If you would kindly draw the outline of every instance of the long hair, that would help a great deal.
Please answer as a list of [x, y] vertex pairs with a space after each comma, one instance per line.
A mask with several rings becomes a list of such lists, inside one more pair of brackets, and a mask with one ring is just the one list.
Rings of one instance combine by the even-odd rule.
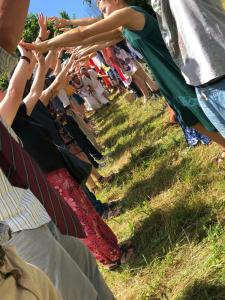
[[124, 0], [127, 4], [136, 6], [140, 6], [141, 7], [145, 10], [150, 14], [156, 18], [156, 15], [152, 7], [148, 2], [148, 0]]

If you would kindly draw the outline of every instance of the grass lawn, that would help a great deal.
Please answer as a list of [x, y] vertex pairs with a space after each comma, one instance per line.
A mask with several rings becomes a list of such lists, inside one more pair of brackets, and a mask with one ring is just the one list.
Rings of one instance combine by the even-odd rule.
[[138, 100], [130, 103], [122, 96], [118, 97], [114, 96], [111, 107], [103, 110], [92, 117], [97, 127], [101, 131], [98, 142], [105, 147], [104, 154], [108, 156], [109, 163], [102, 172], [106, 174], [117, 172], [116, 178], [112, 184], [104, 187], [99, 193], [99, 199], [119, 199], [124, 212], [118, 217], [108, 223], [118, 237], [119, 241], [131, 240], [136, 248], [136, 255], [128, 264], [113, 272], [109, 272], [102, 269], [107, 282], [119, 300], [147, 299], [156, 300], [188, 300], [225, 299], [225, 171], [225, 163], [224, 170], [218, 170], [215, 159], [221, 151], [214, 143], [208, 147], [200, 145], [195, 148], [188, 148], [180, 128], [168, 125], [168, 116], [165, 110], [163, 100], [149, 102], [145, 107]]

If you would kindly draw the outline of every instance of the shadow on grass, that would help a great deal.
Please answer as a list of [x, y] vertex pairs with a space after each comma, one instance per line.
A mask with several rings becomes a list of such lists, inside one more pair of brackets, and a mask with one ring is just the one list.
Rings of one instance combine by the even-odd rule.
[[[185, 194], [183, 203], [180, 199], [174, 206], [167, 209], [157, 209], [150, 214], [150, 216], [140, 223], [134, 230], [133, 236], [130, 240], [135, 247], [137, 256], [136, 259], [129, 264], [131, 268], [137, 268], [151, 264], [155, 259], [159, 260], [163, 260], [168, 253], [176, 247], [186, 244], [191, 244], [193, 241], [198, 242], [202, 241], [207, 235], [207, 231], [212, 225], [216, 223], [216, 219], [213, 215], [210, 207], [209, 207], [204, 203], [200, 203], [191, 205], [187, 202], [185, 202]], [[194, 298], [190, 300], [196, 299]], [[172, 264], [172, 257], [171, 262]]]
[[[108, 147], [109, 147], [117, 143], [118, 139], [124, 136], [127, 136], [131, 134], [137, 134], [137, 138], [141, 139], [140, 138], [139, 134], [140, 130], [144, 130], [145, 129], [151, 131], [156, 128], [152, 125], [153, 122], [163, 115], [163, 112], [161, 112], [157, 114], [148, 119], [144, 122], [137, 122], [118, 132], [110, 137], [104, 141], [104, 145]], [[103, 128], [102, 135], [104, 135], [104, 130], [106, 129], [106, 131], [111, 128], [111, 122], [109, 125], [108, 123], [106, 127], [107, 128]], [[114, 151], [114, 155], [117, 156], [117, 154], [118, 156], [117, 149]], [[126, 148], [126, 145], [124, 145], [124, 148]], [[120, 126], [122, 123], [123, 122], [120, 122]], [[127, 120], [127, 119], [128, 118], [124, 119]], [[114, 122], [113, 125], [115, 125]]]
[[[169, 165], [167, 159], [162, 160], [159, 165], [151, 176], [132, 185], [132, 186], [128, 191], [121, 202], [124, 210], [132, 209], [139, 206], [144, 201], [148, 199], [149, 200], [163, 192], [171, 188], [179, 179], [179, 174], [190, 164], [191, 158], [184, 158], [179, 164], [175, 165]], [[118, 186], [125, 183], [130, 180], [133, 170], [134, 166], [140, 168], [140, 166], [144, 168], [148, 166], [151, 162], [151, 156], [155, 155], [158, 147], [150, 147], [144, 149], [141, 156], [136, 157], [132, 157], [130, 163], [123, 168], [119, 173], [114, 183]], [[155, 156], [153, 159], [156, 160]]]
[[[134, 128], [129, 129], [129, 128], [125, 130], [126, 133], [126, 131], [133, 135], [132, 139], [131, 137], [127, 142], [122, 141], [117, 143], [115, 150], [111, 153], [110, 157], [115, 160], [119, 159], [124, 152], [128, 150], [132, 153], [133, 153], [136, 146], [141, 144], [143, 142], [140, 140], [144, 139], [147, 140], [149, 135], [153, 134], [151, 135], [157, 136], [157, 131], [159, 131], [160, 129], [157, 128], [153, 125], [150, 126], [149, 124], [147, 128], [144, 128], [144, 125], [140, 124], [140, 126], [139, 130], [133, 129]], [[161, 128], [160, 136], [162, 140], [168, 133], [169, 128], [165, 127], [167, 128]], [[147, 131], [146, 135], [143, 131]], [[139, 151], [139, 155], [141, 158], [141, 154]], [[151, 138], [149, 138], [150, 142]], [[139, 131], [143, 130], [142, 131], [142, 132]], [[135, 155], [137, 154], [132, 154]]]
[[112, 116], [113, 112], [118, 112], [120, 109], [119, 104], [116, 102], [112, 103], [111, 102], [110, 106], [106, 106], [103, 108], [99, 110], [91, 117], [92, 121], [100, 123], [100, 122], [105, 121], [105, 122]]
[[119, 114], [113, 115], [112, 111], [107, 118], [107, 116], [103, 118], [102, 119], [103, 127], [100, 132], [99, 136], [101, 137], [105, 135], [110, 129], [121, 125], [125, 123], [127, 120], [127, 115], [120, 112]]
[[197, 281], [192, 285], [190, 286], [184, 291], [183, 296], [179, 297], [179, 300], [224, 300], [225, 298], [225, 285], [215, 284], [211, 284], [201, 281]]

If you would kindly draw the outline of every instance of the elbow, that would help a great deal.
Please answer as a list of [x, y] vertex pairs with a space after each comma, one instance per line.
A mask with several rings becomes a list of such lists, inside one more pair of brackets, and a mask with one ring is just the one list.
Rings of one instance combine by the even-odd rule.
[[41, 97], [42, 91], [34, 91], [32, 92], [28, 95], [29, 99], [33, 99], [31, 100], [36, 101]]

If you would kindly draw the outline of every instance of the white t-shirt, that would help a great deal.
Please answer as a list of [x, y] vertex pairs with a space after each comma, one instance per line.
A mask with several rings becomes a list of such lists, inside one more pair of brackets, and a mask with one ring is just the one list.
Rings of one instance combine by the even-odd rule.
[[61, 89], [58, 94], [58, 96], [63, 105], [64, 108], [68, 107], [70, 104], [69, 98], [68, 97], [64, 89]]

